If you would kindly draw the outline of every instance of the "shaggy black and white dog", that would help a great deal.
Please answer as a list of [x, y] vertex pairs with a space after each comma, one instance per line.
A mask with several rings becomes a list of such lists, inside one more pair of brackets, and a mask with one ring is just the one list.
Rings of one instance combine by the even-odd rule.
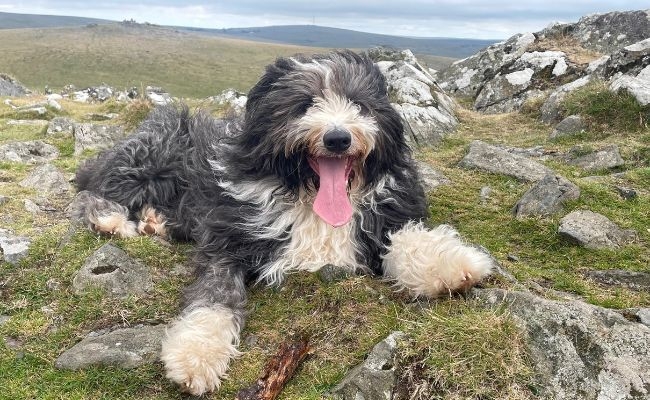
[[262, 78], [250, 92], [243, 122], [237, 123], [217, 120], [202, 112], [192, 116], [187, 110], [170, 107], [156, 109], [133, 136], [86, 163], [77, 174], [78, 189], [84, 191], [78, 213], [93, 231], [128, 237], [146, 233], [196, 241], [197, 280], [185, 291], [182, 313], [170, 327], [162, 345], [162, 358], [169, 378], [196, 396], [219, 387], [231, 359], [239, 354], [237, 349], [246, 301], [246, 283], [255, 280], [277, 285], [290, 271], [315, 271], [327, 264], [387, 277], [416, 296], [433, 297], [468, 288], [489, 273], [492, 267], [489, 256], [463, 243], [451, 226], [428, 229], [420, 222], [428, 214], [425, 198], [409, 149], [405, 142], [401, 120], [389, 102], [385, 78], [369, 58], [346, 51], [311, 57], [281, 58], [267, 68]]

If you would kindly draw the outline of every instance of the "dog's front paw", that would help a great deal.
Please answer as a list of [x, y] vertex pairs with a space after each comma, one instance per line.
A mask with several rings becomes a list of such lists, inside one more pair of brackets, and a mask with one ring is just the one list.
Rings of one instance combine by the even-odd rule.
[[464, 292], [491, 273], [493, 266], [491, 258], [486, 254], [475, 248], [464, 243], [454, 229], [446, 225], [442, 225], [430, 230], [419, 224], [407, 224], [403, 229], [391, 235], [391, 244], [384, 258], [384, 271], [386, 276], [395, 280], [398, 287], [408, 289], [416, 296], [437, 297], [456, 292]]
[[226, 308], [222, 307], [211, 308], [204, 307], [193, 310], [178, 320], [167, 330], [167, 337], [163, 340], [161, 352], [161, 360], [165, 365], [167, 378], [180, 385], [181, 389], [196, 396], [218, 389], [222, 381], [227, 375], [227, 371], [230, 360], [240, 354], [237, 348], [239, 327], [232, 312]]

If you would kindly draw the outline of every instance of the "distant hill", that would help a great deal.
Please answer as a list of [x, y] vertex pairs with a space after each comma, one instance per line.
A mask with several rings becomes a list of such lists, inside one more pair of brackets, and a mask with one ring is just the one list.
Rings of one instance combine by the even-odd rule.
[[67, 16], [44, 15], [30, 14], [21, 14], [0, 12], [0, 29], [38, 28], [59, 27], [84, 26], [88, 24], [112, 22], [107, 20], [81, 17]]
[[267, 43], [193, 34], [154, 25], [128, 23], [113, 23], [109, 24], [91, 24], [77, 27], [17, 29], [0, 29], [0, 73], [6, 73], [13, 76], [30, 89], [42, 91], [47, 84], [55, 92], [70, 83], [79, 88], [105, 83], [120, 89], [136, 86], [140, 89], [148, 85], [161, 86], [175, 96], [201, 98], [217, 94], [228, 87], [246, 92], [260, 78], [265, 66], [280, 56], [286, 56], [298, 53], [326, 52], [326, 49]]
[[455, 38], [415, 38], [369, 33], [351, 30], [311, 25], [288, 25], [279, 26], [220, 29], [186, 28], [175, 28], [185, 31], [227, 37], [258, 41], [291, 44], [303, 46], [308, 46], [334, 48], [368, 48], [378, 46], [387, 46], [402, 49], [410, 49], [415, 53], [457, 58], [465, 58], [499, 40], [486, 40]]

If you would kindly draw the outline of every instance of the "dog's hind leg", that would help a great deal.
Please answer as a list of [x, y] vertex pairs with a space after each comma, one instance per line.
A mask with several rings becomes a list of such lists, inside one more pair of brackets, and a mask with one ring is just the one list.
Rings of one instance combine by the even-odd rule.
[[244, 307], [246, 300], [246, 290], [242, 273], [235, 262], [225, 259], [213, 259], [199, 265], [198, 279], [185, 291], [185, 306], [180, 316], [172, 323], [162, 344], [161, 359], [165, 365], [167, 377], [181, 386], [181, 389], [197, 396], [218, 389], [227, 372], [230, 361], [241, 353], [237, 350], [240, 330], [244, 322]]
[[428, 229], [421, 224], [408, 223], [398, 231], [389, 235], [390, 243], [388, 251], [383, 258], [384, 276], [395, 280], [397, 287], [408, 289], [415, 296], [437, 297], [465, 291], [473, 286], [492, 271], [493, 263], [489, 255], [463, 242], [456, 231], [448, 225], [441, 225], [433, 229]]

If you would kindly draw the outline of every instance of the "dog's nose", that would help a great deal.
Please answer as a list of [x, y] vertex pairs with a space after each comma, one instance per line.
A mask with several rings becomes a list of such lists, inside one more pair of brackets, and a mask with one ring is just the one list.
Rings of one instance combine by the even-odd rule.
[[348, 131], [341, 129], [335, 129], [328, 132], [323, 136], [323, 140], [325, 148], [330, 151], [336, 153], [342, 153], [350, 147], [352, 139], [351, 135]]

